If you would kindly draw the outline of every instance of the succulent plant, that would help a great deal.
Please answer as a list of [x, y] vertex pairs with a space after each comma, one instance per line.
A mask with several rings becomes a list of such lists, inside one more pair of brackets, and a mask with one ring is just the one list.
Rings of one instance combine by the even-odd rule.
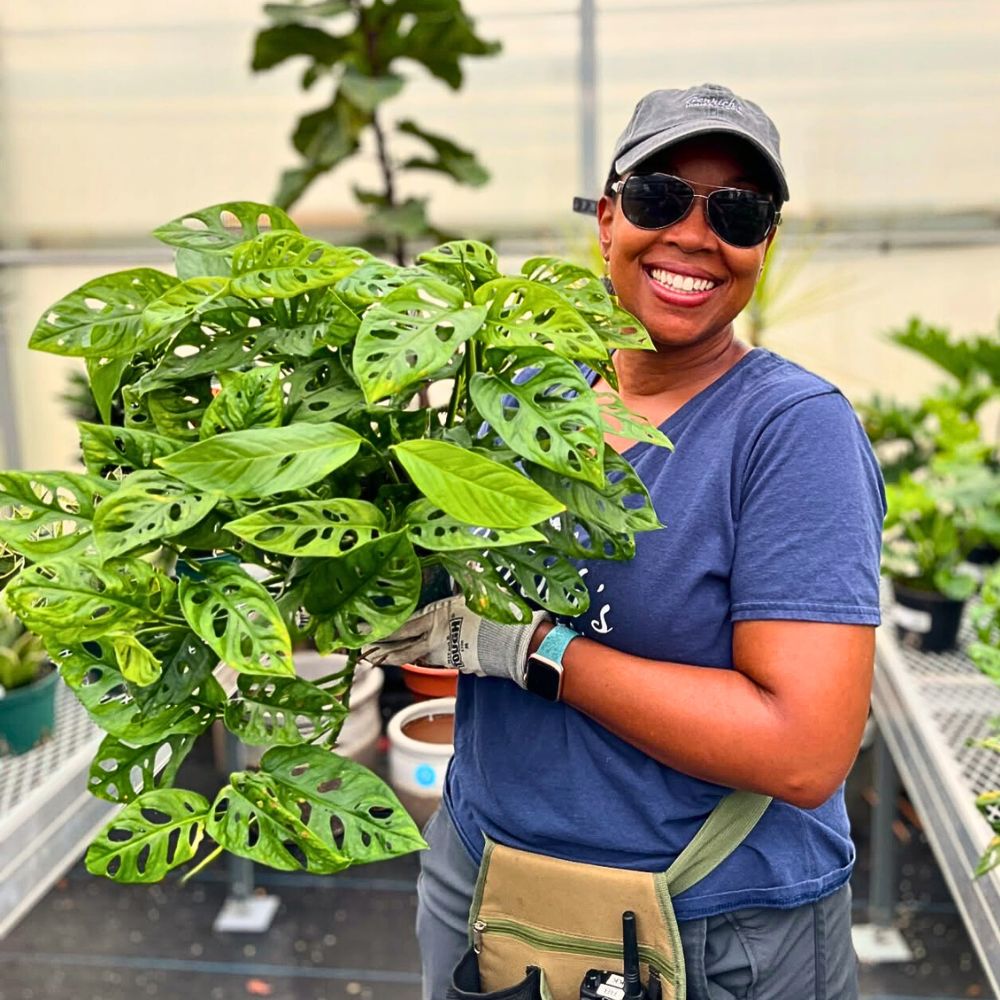
[[12, 690], [29, 684], [37, 678], [41, 664], [46, 662], [47, 657], [42, 641], [39, 636], [27, 630], [18, 618], [0, 602], [0, 687], [6, 690]]

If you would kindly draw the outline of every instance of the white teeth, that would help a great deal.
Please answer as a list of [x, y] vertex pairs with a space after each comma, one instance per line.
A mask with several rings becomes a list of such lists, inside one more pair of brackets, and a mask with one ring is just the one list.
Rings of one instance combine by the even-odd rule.
[[714, 287], [716, 283], [709, 279], [697, 279], [689, 275], [682, 275], [659, 268], [652, 268], [649, 273], [656, 281], [676, 291], [693, 292], [701, 292], [706, 291]]

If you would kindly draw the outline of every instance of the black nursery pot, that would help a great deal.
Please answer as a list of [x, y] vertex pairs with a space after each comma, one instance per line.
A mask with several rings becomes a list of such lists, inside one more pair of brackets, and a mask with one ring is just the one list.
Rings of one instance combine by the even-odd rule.
[[1000, 550], [990, 543], [984, 542], [970, 551], [967, 557], [967, 561], [975, 565], [986, 566], [995, 564], [1000, 558]]
[[947, 597], [937, 592], [916, 589], [893, 580], [893, 589], [896, 603], [891, 615], [900, 642], [907, 647], [924, 652], [942, 652], [955, 648], [965, 602]]

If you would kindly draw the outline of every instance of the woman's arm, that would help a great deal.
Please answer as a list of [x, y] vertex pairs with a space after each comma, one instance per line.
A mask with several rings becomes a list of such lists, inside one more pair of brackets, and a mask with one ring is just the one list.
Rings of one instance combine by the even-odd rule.
[[[729, 787], [767, 794], [803, 808], [814, 808], [825, 802], [843, 781], [857, 753], [868, 710], [874, 657], [874, 629], [870, 626], [759, 619], [734, 623], [733, 652], [735, 669], [729, 670], [650, 660], [623, 653], [582, 637], [572, 641], [564, 657], [563, 700], [655, 759], [684, 773]], [[550, 625], [542, 625], [532, 638], [531, 651], [537, 647]]]

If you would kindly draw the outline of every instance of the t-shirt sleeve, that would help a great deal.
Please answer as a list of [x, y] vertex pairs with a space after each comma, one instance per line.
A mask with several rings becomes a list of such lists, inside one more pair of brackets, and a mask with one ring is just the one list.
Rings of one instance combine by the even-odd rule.
[[750, 449], [742, 479], [731, 581], [731, 616], [733, 620], [780, 619], [875, 625], [879, 623], [879, 574], [882, 524], [885, 513], [885, 495], [879, 467], [854, 411], [843, 395], [834, 391], [801, 399], [767, 421]]

